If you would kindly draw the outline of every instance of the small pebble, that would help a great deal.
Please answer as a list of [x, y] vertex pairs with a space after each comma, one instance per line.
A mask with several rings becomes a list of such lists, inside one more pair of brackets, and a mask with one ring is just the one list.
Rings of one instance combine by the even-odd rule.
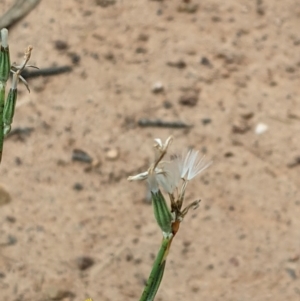
[[9, 193], [2, 187], [0, 185], [0, 206], [7, 204], [11, 202], [11, 197]]
[[194, 92], [187, 92], [179, 98], [179, 103], [182, 105], [193, 107], [197, 104], [198, 100], [198, 94]]
[[88, 256], [81, 256], [76, 259], [76, 263], [79, 270], [83, 271], [89, 268], [93, 265], [94, 265], [94, 259]]
[[235, 122], [232, 126], [232, 132], [236, 134], [244, 134], [248, 131], [250, 130], [250, 126], [248, 124], [245, 120], [239, 120]]
[[198, 9], [198, 4], [188, 3], [184, 3], [182, 4], [177, 7], [177, 11], [179, 12], [186, 13], [196, 13]]
[[204, 118], [201, 120], [203, 125], [206, 125], [211, 123], [212, 122], [211, 118]]
[[140, 33], [137, 39], [140, 41], [144, 42], [148, 41], [149, 37], [150, 36], [144, 33]]
[[152, 87], [152, 92], [156, 94], [160, 93], [164, 91], [164, 87], [162, 83], [160, 82], [156, 82]]
[[297, 166], [300, 165], [300, 156], [296, 156], [298, 157], [295, 157], [292, 161], [287, 164], [287, 167], [292, 168]]
[[201, 61], [200, 63], [205, 66], [211, 66], [211, 64], [208, 58], [207, 57], [203, 57], [202, 56]]
[[230, 151], [224, 153], [224, 157], [229, 158], [229, 157], [233, 157], [234, 155], [234, 153]]
[[79, 63], [81, 59], [80, 55], [74, 52], [69, 52], [68, 55], [70, 58], [73, 64], [75, 65], [79, 64]]
[[258, 136], [259, 135], [264, 133], [268, 130], [268, 126], [266, 124], [262, 123], [259, 123], [256, 125], [255, 132]]
[[15, 245], [17, 242], [17, 238], [16, 237], [12, 235], [8, 235], [7, 240], [7, 245], [12, 246], [10, 245]]
[[298, 278], [295, 270], [291, 268], [286, 268], [286, 271], [290, 277], [294, 280]]
[[6, 216], [6, 221], [11, 223], [15, 223], [16, 222], [16, 218], [12, 216]]
[[96, 5], [98, 5], [104, 8], [108, 7], [109, 6], [114, 5], [116, 2], [116, 0], [96, 0], [95, 3], [96, 1]]
[[143, 54], [147, 53], [147, 49], [143, 47], [137, 47], [135, 51], [135, 52], [141, 54], [139, 53]]
[[69, 48], [69, 46], [67, 42], [62, 40], [56, 40], [54, 43], [55, 48], [58, 50], [65, 50]]
[[110, 51], [108, 51], [104, 54], [104, 58], [110, 61], [114, 61], [115, 57], [114, 53], [113, 52], [109, 50]]
[[173, 106], [171, 102], [167, 100], [166, 99], [163, 103], [163, 107], [166, 109], [169, 109]]
[[244, 119], [248, 120], [252, 118], [254, 115], [254, 113], [252, 112], [244, 112], [246, 113], [241, 113], [240, 116]]
[[175, 67], [176, 68], [181, 69], [185, 68], [187, 64], [181, 59], [180, 59], [176, 61], [171, 61], [167, 62], [167, 65], [171, 67]]
[[118, 159], [119, 155], [119, 153], [118, 149], [114, 148], [110, 149], [106, 152], [106, 158], [109, 160], [113, 161], [117, 159]]
[[93, 161], [92, 157], [88, 155], [85, 151], [78, 149], [74, 149], [72, 155], [72, 160], [75, 161], [79, 161], [87, 163], [91, 163]]
[[83, 190], [84, 188], [82, 184], [80, 183], [76, 183], [73, 185], [73, 189], [79, 191]]
[[19, 157], [15, 157], [15, 163], [18, 167], [19, 166], [22, 164], [22, 159]]

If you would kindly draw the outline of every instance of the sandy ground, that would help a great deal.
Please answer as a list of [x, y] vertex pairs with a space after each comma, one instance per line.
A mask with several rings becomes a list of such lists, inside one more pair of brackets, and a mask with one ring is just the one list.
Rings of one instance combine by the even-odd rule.
[[[186, 217], [172, 247], [163, 281], [156, 300], [259, 301], [300, 301], [300, 141], [299, 137], [300, 123], [300, 2], [295, 0], [277, 1], [266, 0], [258, 1], [192, 1], [188, 4], [178, 0], [170, 1], [78, 0], [60, 1], [43, 1], [26, 17], [10, 29], [11, 58], [20, 62], [25, 47], [30, 43], [34, 48], [31, 62], [41, 68], [70, 65], [73, 71], [59, 75], [27, 79], [31, 88], [30, 94], [21, 86], [11, 137], [7, 137], [0, 172], [1, 186], [10, 194], [10, 201], [0, 207], [0, 280], [1, 300], [21, 301], [68, 300], [82, 301], [91, 296], [95, 301], [122, 300], [138, 300], [160, 242], [161, 234], [154, 220], [151, 206], [146, 200], [147, 189], [144, 183], [129, 183], [125, 178], [147, 168], [153, 157], [153, 138], [174, 136], [174, 151], [194, 147], [214, 161], [212, 166], [188, 186], [187, 198], [192, 201], [201, 197], [201, 206]], [[144, 119], [179, 122], [192, 126], [188, 128], [140, 127], [139, 120]], [[74, 150], [85, 151], [90, 157], [90, 163], [74, 160]], [[14, 1], [0, 1], [2, 14]]]

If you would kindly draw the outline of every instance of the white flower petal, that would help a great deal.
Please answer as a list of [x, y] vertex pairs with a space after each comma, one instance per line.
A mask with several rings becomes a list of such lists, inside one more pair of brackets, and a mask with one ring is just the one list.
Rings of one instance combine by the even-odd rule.
[[157, 138], [153, 140], [156, 142], [156, 146], [159, 146], [161, 148], [163, 146], [162, 141], [160, 138]]
[[160, 167], [163, 171], [162, 173], [158, 174], [157, 175], [157, 180], [160, 186], [168, 193], [172, 194], [177, 186], [181, 178], [179, 169], [178, 164], [174, 159], [173, 161], [167, 162], [162, 162], [161, 166]]
[[155, 193], [157, 193], [159, 189], [157, 178], [157, 174], [156, 176], [154, 173], [150, 173], [152, 174], [149, 174], [147, 181], [149, 185], [150, 190]]
[[181, 177], [181, 178], [185, 179], [189, 181], [205, 169], [212, 163], [204, 161], [204, 157], [200, 157], [199, 152], [194, 150], [189, 150], [186, 155], [181, 156], [183, 157], [178, 157], [178, 165], [180, 169]]
[[144, 172], [134, 176], [129, 176], [127, 179], [127, 180], [132, 181], [140, 180], [144, 180], [148, 178], [148, 171], [147, 171], [145, 172]]
[[205, 161], [205, 156], [200, 157], [198, 156], [198, 152], [196, 152], [193, 157], [193, 163], [190, 167], [188, 172], [187, 179], [188, 181], [192, 179], [203, 171], [208, 167], [210, 166], [212, 162], [210, 160], [209, 162]]

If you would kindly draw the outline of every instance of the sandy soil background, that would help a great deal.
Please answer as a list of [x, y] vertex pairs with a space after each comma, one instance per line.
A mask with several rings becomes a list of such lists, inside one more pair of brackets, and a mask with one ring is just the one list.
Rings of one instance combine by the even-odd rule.
[[[194, 147], [213, 160], [214, 164], [190, 185], [188, 191], [188, 200], [202, 199], [201, 206], [186, 217], [172, 247], [163, 281], [156, 300], [259, 301], [300, 300], [300, 141], [299, 137], [300, 123], [300, 2], [295, 0], [227, 1], [177, 1], [74, 0], [62, 1], [43, 1], [27, 16], [10, 29], [11, 60], [20, 62], [26, 45], [34, 45], [31, 63], [43, 68], [69, 65], [73, 71], [59, 75], [27, 79], [31, 88], [30, 94], [21, 85], [12, 134], [6, 141], [0, 172], [1, 185], [0, 230], [0, 280], [1, 300], [21, 301], [58, 300], [83, 300], [88, 296], [96, 300], [138, 300], [160, 243], [161, 235], [154, 219], [145, 183], [129, 183], [125, 178], [147, 168], [153, 157], [153, 138], [174, 136], [174, 151]], [[179, 122], [193, 127], [178, 128], [140, 127], [141, 118], [166, 122]], [[13, 1], [0, 1], [2, 15]], [[74, 160], [82, 155], [78, 150], [87, 153], [86, 162]], [[9, 194], [10, 200], [5, 199], [5, 191]]]

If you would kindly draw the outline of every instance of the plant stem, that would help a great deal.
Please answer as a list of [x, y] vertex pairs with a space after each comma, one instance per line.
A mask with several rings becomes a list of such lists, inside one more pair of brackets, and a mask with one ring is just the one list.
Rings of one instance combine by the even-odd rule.
[[4, 135], [4, 129], [3, 114], [5, 99], [5, 83], [4, 83], [0, 81], [0, 161], [1, 163], [3, 149]]
[[173, 236], [169, 236], [171, 237], [164, 237], [162, 241], [161, 246], [155, 260], [153, 265], [152, 270], [147, 281], [145, 288], [140, 299], [140, 301], [150, 301], [154, 300], [154, 298], [157, 292], [160, 285], [161, 281], [162, 280], [166, 262], [166, 258], [168, 254], [171, 244]]

